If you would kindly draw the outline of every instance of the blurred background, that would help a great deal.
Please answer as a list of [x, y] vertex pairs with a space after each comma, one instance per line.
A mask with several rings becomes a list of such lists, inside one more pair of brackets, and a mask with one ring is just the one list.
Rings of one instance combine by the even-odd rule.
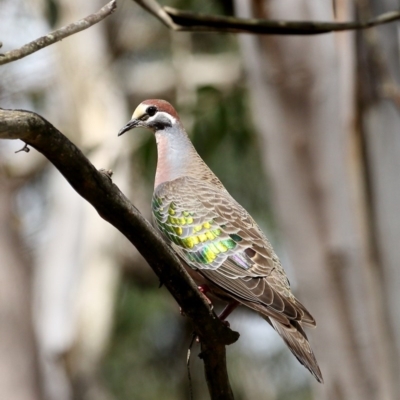
[[[99, 24], [32, 55], [0, 68], [0, 107], [27, 109], [41, 114], [81, 148], [96, 167], [114, 170], [113, 180], [148, 219], [156, 163], [156, 147], [152, 133], [136, 131], [117, 139], [117, 131], [128, 121], [135, 107], [146, 98], [163, 98], [175, 105], [198, 151], [238, 201], [251, 212], [271, 240], [288, 273], [294, 292], [317, 319], [317, 329], [308, 332], [326, 382], [319, 386], [283, 344], [277, 334], [256, 314], [239, 309], [229, 319], [232, 328], [241, 334], [239, 341], [227, 348], [228, 368], [236, 399], [295, 400], [393, 400], [400, 399], [400, 245], [400, 165], [399, 24], [394, 23], [364, 32], [328, 34], [312, 37], [289, 37], [172, 32], [130, 0], [118, 0], [118, 11]], [[73, 191], [55, 168], [36, 151], [14, 154], [24, 143], [1, 141], [0, 146], [0, 400], [67, 400], [190, 399], [186, 357], [192, 333], [190, 321], [180, 315], [178, 306], [134, 248]], [[399, 7], [396, 0], [164, 0], [162, 4], [204, 13], [291, 20], [342, 21], [367, 18]], [[3, 53], [98, 10], [106, 1], [92, 0], [0, 0], [0, 37]], [[190, 366], [195, 400], [209, 399], [197, 345], [193, 347]]]

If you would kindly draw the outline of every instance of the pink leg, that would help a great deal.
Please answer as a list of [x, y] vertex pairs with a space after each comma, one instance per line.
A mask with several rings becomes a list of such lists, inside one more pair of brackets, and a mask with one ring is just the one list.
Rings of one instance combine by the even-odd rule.
[[205, 284], [198, 286], [198, 289], [203, 295], [212, 310], [213, 306], [212, 301], [207, 297], [207, 293], [210, 292], [210, 288]]
[[[208, 286], [209, 285], [204, 284], [199, 286], [198, 285], [198, 290], [202, 293], [206, 301], [209, 305], [210, 309], [213, 309], [213, 305], [211, 300], [207, 297], [206, 293], [211, 291], [210, 290]], [[185, 315], [181, 308], [180, 309], [180, 313], [182, 316], [186, 316]]]
[[229, 302], [223, 310], [218, 316], [221, 321], [225, 321], [226, 318], [239, 306], [239, 302], [232, 300], [233, 301]]
[[[225, 321], [226, 318], [237, 308], [239, 304], [236, 300], [232, 300], [232, 301], [228, 303], [221, 313], [218, 316], [221, 321]], [[199, 291], [202, 293], [212, 309], [213, 306], [211, 300], [207, 297], [207, 293], [210, 292], [210, 288], [205, 284], [198, 286]]]

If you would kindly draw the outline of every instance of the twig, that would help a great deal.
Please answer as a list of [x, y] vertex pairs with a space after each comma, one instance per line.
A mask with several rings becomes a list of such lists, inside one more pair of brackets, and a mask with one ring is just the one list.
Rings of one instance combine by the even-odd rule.
[[179, 30], [179, 26], [175, 24], [164, 8], [159, 4], [158, 4], [156, 0], [135, 0], [135, 2], [139, 4], [142, 8], [146, 9], [149, 13], [153, 15], [157, 18], [165, 25], [171, 29], [174, 30]]
[[17, 153], [22, 152], [26, 152], [26, 153], [30, 152], [30, 150], [27, 144], [25, 143], [23, 147], [20, 149], [14, 152]]
[[[238, 340], [239, 334], [229, 329], [213, 312], [187, 273], [182, 267], [177, 257], [151, 225], [129, 201], [108, 176], [96, 169], [77, 147], [41, 116], [31, 112], [18, 110], [0, 110], [0, 139], [20, 139], [46, 156], [63, 175], [75, 190], [95, 208], [101, 217], [110, 223], [126, 236], [142, 255], [179, 304], [184, 312], [192, 321], [195, 331], [206, 351], [204, 362], [206, 371], [211, 371], [217, 366], [220, 371], [216, 374], [207, 374], [207, 381], [212, 399], [234, 400], [227, 374], [225, 346]], [[224, 393], [217, 397], [216, 393]]]
[[187, 358], [186, 363], [187, 361], [187, 371], [188, 375], [189, 387], [190, 400], [193, 400], [193, 388], [192, 383], [190, 366], [191, 350], [197, 336], [195, 332], [193, 332], [191, 340], [189, 345], [187, 354]]
[[159, 19], [172, 30], [181, 31], [223, 32], [242, 32], [255, 34], [294, 35], [310, 35], [327, 33], [336, 31], [357, 30], [369, 28], [379, 25], [395, 21], [400, 19], [400, 11], [393, 11], [382, 14], [377, 17], [366, 21], [354, 22], [325, 22], [303, 21], [268, 20], [256, 19], [246, 19], [227, 16], [221, 16], [209, 15], [184, 11], [169, 7], [162, 7], [154, 0], [133, 0]]
[[112, 0], [98, 11], [97, 13], [92, 14], [85, 18], [49, 33], [25, 45], [18, 49], [12, 50], [0, 55], [0, 65], [2, 65], [25, 57], [41, 49], [57, 42], [67, 37], [86, 29], [99, 22], [115, 11], [117, 5], [116, 0]]

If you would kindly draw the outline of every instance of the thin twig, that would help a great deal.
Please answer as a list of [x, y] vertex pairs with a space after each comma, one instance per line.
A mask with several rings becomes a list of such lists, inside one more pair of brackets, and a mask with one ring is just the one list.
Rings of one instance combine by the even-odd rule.
[[400, 19], [400, 12], [396, 11], [386, 13], [367, 21], [361, 22], [335, 22], [291, 21], [268, 20], [256, 19], [247, 19], [225, 16], [217, 16], [201, 14], [178, 10], [169, 7], [164, 8], [174, 21], [182, 27], [188, 27], [192, 30], [210, 31], [217, 32], [243, 32], [259, 34], [298, 35], [308, 35], [328, 33], [336, 31], [357, 30], [369, 28], [382, 24], [392, 22]]
[[15, 151], [15, 153], [24, 152], [28, 153], [29, 151], [30, 153], [30, 150], [27, 144], [25, 143], [23, 147], [24, 148], [18, 149], [20, 150]]
[[142, 8], [146, 9], [149, 13], [153, 15], [157, 18], [165, 25], [169, 28], [173, 30], [179, 30], [179, 26], [175, 24], [164, 8], [155, 0], [135, 0]]
[[187, 369], [189, 385], [190, 400], [193, 400], [193, 389], [191, 375], [190, 364], [191, 354], [191, 350], [197, 335], [195, 334], [197, 333], [193, 332], [190, 344], [189, 345], [187, 355]]
[[400, 11], [393, 11], [382, 14], [375, 18], [365, 21], [339, 22], [297, 21], [250, 19], [246, 19], [227, 16], [223, 16], [209, 15], [184, 11], [169, 7], [163, 7], [154, 0], [133, 0], [159, 19], [172, 30], [181, 31], [224, 32], [242, 32], [255, 34], [294, 35], [310, 35], [327, 33], [337, 31], [357, 30], [369, 28], [379, 25], [395, 21], [400, 19]]
[[97, 13], [92, 14], [85, 18], [49, 33], [25, 45], [18, 49], [12, 50], [0, 55], [0, 65], [8, 63], [25, 57], [41, 49], [57, 42], [67, 37], [86, 29], [99, 22], [115, 11], [117, 5], [116, 0], [112, 0], [98, 11]]

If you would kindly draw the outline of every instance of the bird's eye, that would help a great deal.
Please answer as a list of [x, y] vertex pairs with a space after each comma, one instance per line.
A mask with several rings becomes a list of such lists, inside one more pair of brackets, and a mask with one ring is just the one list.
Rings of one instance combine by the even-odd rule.
[[157, 109], [155, 106], [150, 106], [146, 109], [146, 113], [150, 116], [154, 116], [158, 110]]

